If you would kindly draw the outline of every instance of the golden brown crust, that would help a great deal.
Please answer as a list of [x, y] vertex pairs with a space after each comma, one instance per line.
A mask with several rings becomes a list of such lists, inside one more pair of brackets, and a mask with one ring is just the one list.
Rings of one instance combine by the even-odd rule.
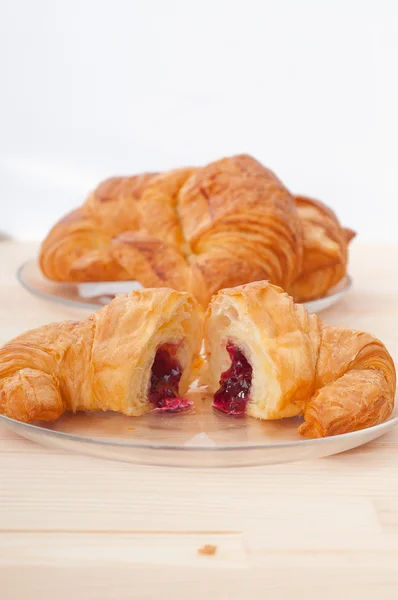
[[392, 413], [396, 386], [396, 376], [393, 360], [382, 343], [368, 333], [324, 325], [316, 315], [309, 315], [303, 305], [297, 304], [279, 288], [267, 282], [256, 282], [220, 292], [212, 299], [207, 311], [205, 322], [205, 341], [209, 366], [208, 383], [213, 394], [218, 388], [220, 376], [231, 363], [224, 348], [229, 340], [243, 351], [253, 370], [249, 403], [246, 408], [247, 414], [261, 419], [272, 419], [303, 414], [305, 421], [300, 428], [300, 433], [308, 437], [321, 437], [354, 431], [383, 422]]
[[299, 302], [303, 302], [324, 296], [326, 292], [340, 281], [346, 273], [348, 254], [348, 244], [355, 235], [352, 230], [342, 228], [336, 216], [332, 210], [321, 202], [301, 196], [295, 196], [295, 202], [302, 225], [303, 237], [303, 262], [301, 272], [297, 278], [286, 290]]
[[193, 263], [202, 274], [208, 288], [208, 298], [220, 289], [239, 285], [249, 281], [268, 279], [279, 285], [285, 286], [294, 279], [301, 266], [301, 254], [302, 250], [300, 226], [292, 196], [272, 172], [250, 157], [243, 155], [218, 161], [196, 171], [181, 190], [180, 213], [181, 222], [192, 250], [196, 255]]
[[305, 422], [300, 429], [300, 433], [308, 437], [320, 437], [344, 433], [378, 424], [386, 420], [393, 410], [396, 385], [395, 367], [391, 357], [382, 342], [365, 332], [323, 325], [317, 365], [315, 384], [316, 393], [307, 404], [305, 412]]
[[320, 296], [344, 275], [346, 266], [346, 247], [349, 240], [332, 212], [319, 203], [299, 197], [294, 198], [272, 172], [248, 155], [239, 155], [214, 162], [202, 168], [179, 169], [160, 174], [145, 174], [140, 176], [113, 178], [104, 182], [90, 195], [85, 204], [56, 224], [42, 244], [39, 264], [47, 278], [59, 281], [104, 281], [136, 279], [146, 286], [170, 285], [179, 290], [191, 291], [204, 306], [219, 289], [258, 280], [267, 279], [293, 293], [300, 301]]
[[391, 414], [393, 407], [393, 400], [388, 383], [380, 371], [370, 370], [357, 370], [349, 371], [333, 382], [319, 389], [308, 404], [305, 411], [305, 421], [299, 429], [301, 435], [311, 438], [324, 437], [347, 433], [376, 425], [385, 421]]
[[178, 346], [176, 356], [183, 371], [180, 383], [180, 393], [185, 393], [190, 383], [191, 367], [198, 359], [202, 337], [201, 327], [202, 313], [196, 301], [187, 294], [168, 289], [145, 289], [116, 297], [111, 303], [85, 320], [51, 324], [26, 333], [14, 339], [0, 349], [0, 413], [21, 421], [56, 419], [65, 411], [95, 410], [113, 410], [129, 415], [140, 415], [151, 409], [147, 396], [152, 364], [158, 347], [167, 342]]
[[54, 226], [42, 244], [40, 254], [40, 265], [43, 272], [48, 278], [58, 281], [85, 281], [128, 280], [130, 276], [112, 257], [110, 245], [112, 238], [123, 231], [135, 230], [138, 226], [139, 218], [137, 203], [146, 188], [157, 174], [145, 174], [132, 177], [116, 177], [103, 181], [88, 198], [82, 207], [66, 215]]

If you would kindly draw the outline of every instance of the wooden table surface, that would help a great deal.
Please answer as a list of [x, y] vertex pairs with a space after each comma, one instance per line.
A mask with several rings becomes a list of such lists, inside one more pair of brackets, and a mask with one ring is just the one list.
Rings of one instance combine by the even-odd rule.
[[[300, 598], [398, 599], [398, 428], [370, 444], [336, 456], [305, 462], [256, 468], [196, 469], [139, 466], [56, 452], [18, 437], [0, 424], [0, 600], [26, 598], [89, 599], [203, 599]], [[325, 321], [371, 331], [384, 341], [397, 361], [398, 357], [398, 246], [367, 246], [354, 242], [350, 270], [354, 280], [353, 290], [337, 305], [322, 314]], [[36, 244], [4, 242], [0, 243], [0, 343], [23, 331], [51, 321], [85, 316], [87, 311], [56, 305], [29, 295], [15, 280], [16, 266], [36, 253]], [[200, 555], [197, 550], [207, 544], [218, 546], [214, 556]]]

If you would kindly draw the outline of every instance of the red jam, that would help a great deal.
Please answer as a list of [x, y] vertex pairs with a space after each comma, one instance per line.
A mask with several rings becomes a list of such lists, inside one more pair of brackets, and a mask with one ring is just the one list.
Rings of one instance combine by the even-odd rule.
[[229, 341], [226, 348], [231, 358], [231, 365], [229, 369], [220, 375], [220, 387], [214, 396], [213, 406], [217, 409], [225, 413], [233, 415], [244, 415], [249, 396], [252, 380], [252, 368], [241, 350], [234, 345]]
[[163, 344], [157, 351], [152, 368], [148, 400], [154, 405], [156, 409], [167, 412], [177, 412], [187, 408], [193, 403], [189, 400], [178, 396], [179, 383], [182, 373], [181, 367], [175, 357], [177, 346], [170, 344]]

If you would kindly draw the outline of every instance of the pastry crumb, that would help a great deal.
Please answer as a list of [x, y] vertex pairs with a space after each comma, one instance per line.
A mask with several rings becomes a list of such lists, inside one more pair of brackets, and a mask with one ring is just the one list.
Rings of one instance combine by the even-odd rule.
[[203, 547], [198, 549], [198, 554], [203, 555], [213, 556], [216, 552], [217, 548], [217, 546], [209, 544], [205, 544]]
[[133, 430], [137, 429], [134, 427], [128, 427], [127, 429], [132, 431]]

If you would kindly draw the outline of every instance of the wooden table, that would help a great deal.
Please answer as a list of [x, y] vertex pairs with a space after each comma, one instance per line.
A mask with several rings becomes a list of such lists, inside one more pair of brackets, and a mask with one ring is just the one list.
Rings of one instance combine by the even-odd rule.
[[[0, 600], [25, 598], [90, 599], [238, 599], [264, 598], [269, 599], [398, 599], [398, 428], [366, 446], [333, 457], [307, 462], [259, 468], [191, 469], [138, 466], [54, 452], [16, 436], [0, 425]], [[394, 357], [398, 357], [398, 247], [366, 246], [354, 243], [350, 269], [355, 285], [345, 300], [322, 315], [326, 321], [369, 330], [384, 340]], [[29, 295], [15, 281], [16, 266], [36, 253], [36, 244], [4, 242], [0, 244], [0, 342], [4, 342], [24, 330], [52, 321], [83, 316], [85, 311], [52, 304]], [[214, 556], [200, 555], [197, 550], [207, 544], [218, 546]]]

